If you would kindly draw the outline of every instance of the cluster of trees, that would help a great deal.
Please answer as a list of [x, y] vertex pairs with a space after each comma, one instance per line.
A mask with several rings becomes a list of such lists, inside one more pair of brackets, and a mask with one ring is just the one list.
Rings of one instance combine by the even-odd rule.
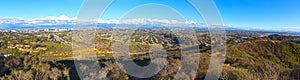
[[1, 57], [0, 60], [0, 79], [5, 80], [24, 80], [22, 79], [29, 80], [46, 80], [50, 79], [54, 80], [69, 79], [70, 79], [69, 75], [69, 71], [70, 69], [61, 64], [57, 63], [58, 64], [51, 64], [38, 60], [40, 59], [36, 57], [24, 56], [14, 57], [16, 56], [5, 57], [7, 58]]
[[224, 70], [222, 75], [222, 79], [245, 79], [249, 80], [258, 79], [272, 79], [287, 80], [300, 79], [299, 74], [300, 76], [300, 59], [299, 61], [300, 54], [299, 56], [300, 45], [293, 42], [286, 42], [276, 43], [269, 41], [254, 41], [256, 42], [249, 43], [245, 43], [232, 46], [227, 48], [228, 49], [227, 54], [227, 59], [225, 63], [230, 65], [231, 66], [224, 67]]

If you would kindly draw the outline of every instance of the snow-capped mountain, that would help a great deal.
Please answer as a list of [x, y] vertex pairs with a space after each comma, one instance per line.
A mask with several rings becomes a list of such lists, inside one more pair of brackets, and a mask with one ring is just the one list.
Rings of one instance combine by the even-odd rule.
[[[207, 25], [202, 23], [202, 24], [197, 23], [194, 21], [179, 21], [175, 20], [159, 19], [145, 19], [141, 18], [137, 19], [126, 19], [122, 20], [112, 19], [99, 19], [85, 20], [81, 20], [76, 17], [69, 17], [65, 15], [60, 15], [62, 16], [48, 16], [44, 18], [25, 19], [21, 18], [14, 18], [4, 17], [0, 18], [0, 29], [4, 29], [21, 28], [47, 28], [51, 27], [52, 28], [69, 27], [73, 27], [74, 25], [81, 24], [95, 25], [99, 26], [103, 26], [110, 25], [108, 26], [123, 24], [144, 25], [155, 25], [176, 26], [186, 25], [201, 26], [207, 26]], [[221, 25], [216, 24], [208, 25], [210, 26], [226, 26], [222, 24]]]

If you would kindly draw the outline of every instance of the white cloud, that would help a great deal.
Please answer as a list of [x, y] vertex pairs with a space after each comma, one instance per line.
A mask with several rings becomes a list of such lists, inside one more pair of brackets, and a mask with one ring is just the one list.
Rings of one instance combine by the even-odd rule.
[[81, 23], [100, 23], [117, 24], [159, 24], [176, 25], [185, 25], [198, 24], [194, 21], [179, 21], [175, 20], [159, 19], [142, 19], [144, 18], [132, 19], [121, 20], [113, 19], [106, 19], [108, 20], [101, 19], [85, 20], [78, 20], [77, 16], [73, 17], [70, 17], [65, 15], [62, 15], [58, 16], [47, 16], [43, 18], [26, 19], [18, 18], [0, 18], [0, 25], [3, 24], [19, 24], [28, 26], [29, 25], [52, 25], [69, 24], [76, 24], [76, 22]]
[[76, 20], [77, 18], [77, 16], [73, 17], [69, 17], [63, 14], [64, 15], [56, 16], [47, 16], [44, 18], [36, 18], [32, 20]]

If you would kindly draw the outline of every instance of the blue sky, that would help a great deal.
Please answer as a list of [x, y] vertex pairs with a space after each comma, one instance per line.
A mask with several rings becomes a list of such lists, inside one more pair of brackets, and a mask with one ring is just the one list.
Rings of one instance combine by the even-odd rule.
[[[296, 27], [300, 27], [300, 0], [215, 0], [216, 4], [219, 9], [221, 15], [225, 24], [227, 24], [238, 27], [258, 27], [267, 28]], [[83, 0], [0, 0], [0, 17], [18, 17], [27, 19], [38, 18], [42, 18], [48, 16], [58, 16], [64, 14], [70, 17], [73, 17], [77, 15], [79, 9], [82, 4]], [[201, 17], [190, 4], [186, 3], [186, 1], [182, 0], [118, 0], [111, 5], [105, 13], [102, 18], [105, 19], [119, 19], [129, 10], [139, 5], [150, 3], [158, 3], [165, 4], [173, 8], [179, 12], [185, 17], [189, 20], [193, 20], [201, 23], [202, 21]]]

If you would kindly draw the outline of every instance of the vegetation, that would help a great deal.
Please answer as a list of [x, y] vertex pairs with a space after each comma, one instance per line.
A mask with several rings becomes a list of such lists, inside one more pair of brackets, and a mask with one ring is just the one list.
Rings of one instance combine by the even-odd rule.
[[40, 80], [51, 79], [55, 80], [64, 79], [70, 79], [69, 74], [69, 68], [68, 68], [62, 64], [53, 64], [45, 63], [39, 60], [39, 58], [35, 57], [23, 56], [19, 56], [21, 57], [12, 57], [2, 58], [0, 62], [4, 65], [0, 65], [1, 68], [0, 73], [1, 71], [0, 77], [1, 75], [0, 79], [17, 80], [27, 79], [32, 80]]
[[[0, 56], [0, 79], [7, 80], [53, 80], [67, 80], [74, 79], [76, 80], [81, 78], [89, 80], [100, 79], [106, 77], [112, 80], [120, 79], [123, 80], [134, 80], [139, 78], [126, 74], [126, 72], [120, 69], [116, 62], [111, 56], [113, 53], [110, 47], [115, 41], [110, 38], [111, 30], [105, 30], [96, 34], [96, 47], [79, 50], [77, 51], [96, 51], [100, 63], [94, 63], [94, 66], [88, 66], [84, 63], [89, 63], [89, 61], [81, 60], [80, 68], [84, 72], [88, 73], [83, 76], [79, 76], [74, 64], [71, 45], [68, 41], [71, 41], [70, 32], [46, 33], [43, 32], [39, 33], [0, 33], [1, 36], [0, 47], [1, 54], [13, 54], [10, 56]], [[269, 38], [265, 37], [261, 38], [256, 37], [249, 39], [241, 39], [237, 40], [234, 38], [227, 39], [227, 58], [225, 62], [223, 71], [220, 77], [221, 80], [238, 80], [242, 79], [249, 80], [275, 80], [273, 79], [285, 80], [300, 79], [300, 45], [295, 41], [284, 41], [290, 38], [288, 37], [279, 37], [273, 36]], [[177, 73], [181, 63], [180, 61], [181, 57], [180, 47], [178, 44], [178, 38], [170, 32], [166, 32], [157, 30], [145, 30], [141, 29], [134, 33], [129, 44], [129, 52], [134, 53], [130, 55], [136, 64], [143, 66], [147, 65], [151, 62], [149, 49], [153, 46], [157, 46], [157, 44], [162, 44], [163, 49], [167, 50], [167, 60], [168, 62], [162, 70], [156, 75], [146, 79], [163, 80], [168, 80], [173, 79]], [[211, 45], [207, 34], [203, 35], [198, 35], [198, 37], [205, 37], [203, 38], [198, 38], [200, 51], [201, 54], [199, 68], [197, 71], [190, 71], [197, 75], [196, 80], [204, 79], [210, 64], [210, 55]], [[103, 73], [98, 71], [95, 67], [97, 65], [101, 65]], [[179, 77], [190, 79], [189, 74], [183, 74]], [[55, 35], [61, 37], [58, 39], [53, 37]], [[186, 64], [192, 65], [194, 63], [192, 62]]]
[[223, 72], [222, 78], [226, 80], [237, 79], [242, 79], [244, 78], [252, 80], [255, 79], [298, 79], [298, 77], [296, 76], [291, 77], [292, 75], [297, 73], [291, 73], [295, 70], [298, 70], [300, 64], [298, 58], [296, 57], [300, 57], [297, 50], [299, 50], [300, 45], [292, 42], [283, 42], [279, 43], [270, 41], [253, 41], [255, 42], [247, 43], [241, 43], [237, 45], [234, 45], [228, 48], [228, 57], [225, 63], [230, 65], [231, 66], [225, 68]]

